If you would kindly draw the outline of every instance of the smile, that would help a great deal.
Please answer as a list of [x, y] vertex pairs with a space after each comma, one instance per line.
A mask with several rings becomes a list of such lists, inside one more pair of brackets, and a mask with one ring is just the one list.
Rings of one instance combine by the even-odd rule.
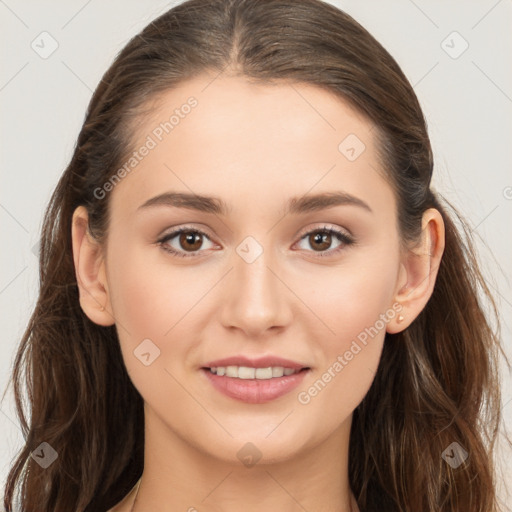
[[243, 366], [236, 366], [233, 365], [229, 366], [222, 366], [210, 368], [211, 373], [221, 376], [242, 379], [258, 379], [262, 380], [287, 376], [300, 372], [303, 369], [296, 369], [279, 366], [271, 366], [263, 368], [258, 368]]

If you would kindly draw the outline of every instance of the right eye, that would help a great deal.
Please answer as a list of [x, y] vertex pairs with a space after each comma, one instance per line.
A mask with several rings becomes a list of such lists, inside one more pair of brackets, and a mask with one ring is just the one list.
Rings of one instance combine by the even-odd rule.
[[[180, 257], [195, 257], [199, 255], [198, 250], [203, 243], [202, 238], [210, 239], [207, 234], [195, 228], [180, 228], [167, 234], [158, 241], [158, 244], [167, 252]], [[178, 247], [169, 244], [175, 237]], [[187, 249], [191, 249], [188, 252]]]

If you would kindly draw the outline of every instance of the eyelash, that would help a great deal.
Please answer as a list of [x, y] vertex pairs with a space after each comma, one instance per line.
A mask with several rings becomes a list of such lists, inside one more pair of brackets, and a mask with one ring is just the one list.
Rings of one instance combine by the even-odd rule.
[[[355, 243], [355, 239], [343, 232], [329, 226], [325, 226], [322, 228], [317, 228], [301, 234], [299, 241], [314, 233], [321, 233], [333, 235], [342, 243], [340, 246], [332, 250], [317, 252], [317, 257], [325, 257], [334, 255], [344, 249], [344, 247], [352, 245]], [[167, 234], [157, 241], [157, 242], [163, 250], [175, 256], [182, 257], [199, 257], [199, 251], [187, 254], [174, 249], [165, 244], [170, 240], [184, 232], [198, 234], [210, 239], [210, 237], [204, 232], [196, 228], [183, 227], [179, 229]]]

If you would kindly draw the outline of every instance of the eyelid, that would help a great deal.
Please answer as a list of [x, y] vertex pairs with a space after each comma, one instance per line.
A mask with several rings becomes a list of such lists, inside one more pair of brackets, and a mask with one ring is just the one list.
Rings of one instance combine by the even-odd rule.
[[159, 237], [159, 239], [167, 238], [167, 237], [175, 235], [183, 231], [187, 231], [196, 232], [201, 234], [211, 239], [211, 235], [205, 230], [201, 228], [191, 225], [183, 224], [185, 225], [179, 225], [171, 228]]
[[310, 228], [311, 227], [305, 228], [299, 232], [296, 236], [301, 240], [306, 235], [319, 231], [332, 231], [341, 234], [350, 239], [354, 240], [354, 236], [348, 229], [337, 226], [332, 224], [326, 223], [320, 223], [318, 226]]

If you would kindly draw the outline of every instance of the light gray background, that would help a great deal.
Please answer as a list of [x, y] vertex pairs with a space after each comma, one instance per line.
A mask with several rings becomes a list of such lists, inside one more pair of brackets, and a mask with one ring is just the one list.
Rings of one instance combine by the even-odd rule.
[[[160, 0], [149, 3], [133, 0], [73, 0], [46, 2], [22, 0], [0, 0], [1, 75], [0, 80], [1, 133], [0, 190], [0, 306], [2, 335], [0, 349], [0, 393], [5, 390], [16, 349], [36, 300], [38, 288], [38, 270], [34, 247], [38, 240], [43, 210], [70, 157], [92, 92], [117, 53], [131, 37], [158, 15], [175, 4]], [[512, 358], [511, 321], [512, 295], [510, 285], [512, 254], [511, 218], [512, 210], [511, 136], [512, 132], [512, 38], [512, 4], [510, 0], [453, 1], [387, 0], [331, 2], [349, 13], [372, 33], [396, 59], [413, 85], [426, 115], [435, 156], [434, 187], [464, 213], [476, 237], [487, 280], [499, 299], [503, 325], [503, 337], [508, 353]], [[12, 395], [10, 391], [0, 408], [0, 480], [3, 486], [11, 460], [22, 443], [22, 436], [15, 416]], [[503, 413], [509, 428], [512, 423], [512, 386], [509, 372], [504, 375]], [[48, 50], [51, 42], [44, 30], [59, 44], [57, 50], [45, 60], [31, 48], [32, 41]], [[501, 451], [506, 467], [505, 481], [512, 482], [511, 452]], [[457, 31], [470, 46], [459, 57], [453, 58], [466, 44], [452, 31]], [[512, 498], [502, 493], [502, 501], [512, 510]]]

